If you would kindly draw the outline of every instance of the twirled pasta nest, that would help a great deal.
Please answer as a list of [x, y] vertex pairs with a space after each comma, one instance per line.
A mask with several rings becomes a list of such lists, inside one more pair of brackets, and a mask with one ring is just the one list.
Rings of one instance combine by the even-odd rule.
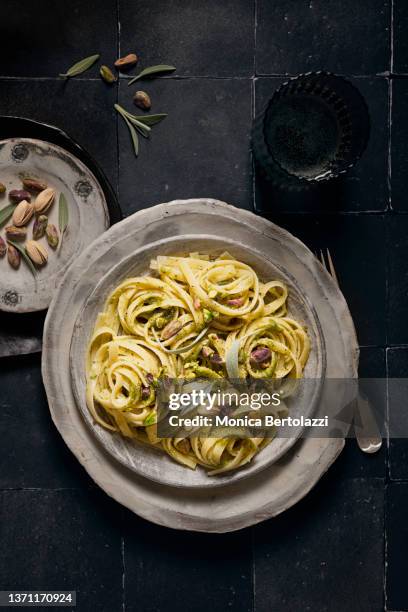
[[218, 438], [206, 437], [157, 438], [157, 382], [161, 377], [178, 378], [266, 378], [283, 379], [287, 377], [301, 378], [311, 348], [307, 332], [300, 323], [287, 316], [287, 286], [277, 279], [263, 284], [253, 269], [226, 253], [213, 260], [198, 254], [182, 257], [159, 256], [150, 263], [154, 275], [126, 279], [112, 292], [97, 319], [89, 347], [86, 370], [87, 380], [87, 405], [95, 421], [107, 429], [120, 432], [123, 436], [140, 440], [163, 450], [180, 463], [191, 468], [201, 465], [212, 474], [219, 474], [239, 467], [249, 462], [270, 440], [265, 438], [235, 437]]

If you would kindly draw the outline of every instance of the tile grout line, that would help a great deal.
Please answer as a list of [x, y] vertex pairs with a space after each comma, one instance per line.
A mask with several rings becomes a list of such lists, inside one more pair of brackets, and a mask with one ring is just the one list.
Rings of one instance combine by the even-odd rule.
[[389, 85], [388, 98], [388, 127], [389, 131], [388, 138], [388, 172], [387, 176], [389, 196], [388, 201], [388, 206], [389, 210], [393, 210], [392, 203], [392, 121], [393, 99], [393, 80], [391, 77], [394, 71], [394, 0], [391, 0], [390, 11], [390, 76], [388, 80]]
[[[255, 89], [256, 83], [256, 61], [257, 39], [257, 0], [254, 0], [254, 52], [253, 71], [251, 93], [252, 115], [252, 122], [254, 121], [256, 113], [256, 93]], [[250, 142], [251, 156], [252, 184], [252, 209], [255, 214], [257, 212], [256, 201], [256, 172], [254, 155], [252, 151], [251, 143]], [[251, 135], [251, 141], [252, 139], [252, 133]]]
[[[115, 112], [116, 126], [116, 136], [117, 158], [117, 168], [116, 187], [117, 197], [119, 202], [120, 170], [120, 154], [119, 131], [119, 121], [118, 114], [119, 113]], [[117, 32], [117, 57], [120, 58], [121, 44], [121, 32], [120, 11], [119, 0], [116, 0]], [[120, 82], [120, 78], [118, 78], [116, 85], [116, 103], [119, 104]]]
[[257, 72], [256, 71], [257, 67], [256, 62], [257, 40], [257, 30], [258, 22], [257, 18], [258, 14], [258, 7], [257, 0], [254, 0], [254, 55], [253, 70], [253, 74], [255, 78]]
[[126, 612], [126, 596], [125, 594], [126, 576], [125, 551], [125, 541], [124, 536], [121, 536], [121, 549], [122, 571], [122, 612]]
[[252, 606], [253, 612], [256, 612], [256, 578], [255, 555], [255, 527], [253, 524], [251, 527], [251, 542], [252, 564]]
[[394, 0], [391, 0], [390, 11], [390, 73], [393, 74], [394, 72]]
[[[188, 75], [160, 76], [161, 80], [167, 80], [171, 81], [180, 80], [223, 80], [227, 81], [242, 80], [251, 80], [255, 78], [263, 79], [274, 78], [290, 78], [298, 75], [297, 74], [287, 73], [255, 74], [240, 76], [236, 76], [198, 75]], [[0, 80], [20, 81], [66, 81], [62, 78], [57, 76], [26, 76], [22, 75], [18, 76], [0, 75]], [[408, 73], [391, 74], [388, 72], [383, 73], [361, 74], [338, 74], [347, 78], [365, 79], [382, 78], [386, 79], [395, 77], [405, 79], [408, 77]], [[77, 81], [100, 81], [100, 76], [92, 77], [78, 76], [73, 78]], [[118, 81], [126, 81], [131, 79], [133, 75], [118, 74]]]
[[386, 481], [384, 488], [384, 509], [383, 513], [384, 529], [384, 548], [383, 546], [384, 561], [383, 589], [384, 605], [384, 610], [387, 610], [387, 578], [388, 556], [388, 544], [386, 523], [387, 519], [387, 493], [388, 485]]
[[[121, 535], [120, 549], [121, 549], [122, 580], [122, 612], [126, 612], [126, 593], [125, 589], [126, 583], [125, 545], [125, 540], [124, 535]], [[116, 117], [116, 135], [117, 157], [117, 168], [116, 187], [118, 202], [120, 195], [119, 191], [120, 185], [120, 161], [121, 163], [120, 154], [119, 129], [118, 113], [115, 113]], [[120, 9], [120, 5], [119, 0], [116, 0], [117, 33], [117, 57], [121, 58], [121, 32]], [[120, 86], [120, 78], [118, 78], [116, 85], [116, 103], [119, 104]]]

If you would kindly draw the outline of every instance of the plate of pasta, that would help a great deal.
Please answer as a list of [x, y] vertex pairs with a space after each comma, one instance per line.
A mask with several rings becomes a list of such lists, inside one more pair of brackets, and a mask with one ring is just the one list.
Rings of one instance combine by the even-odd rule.
[[325, 374], [325, 345], [316, 311], [292, 275], [266, 254], [229, 239], [212, 235], [184, 235], [163, 239], [143, 246], [109, 267], [87, 299], [76, 321], [70, 349], [70, 365], [73, 393], [85, 422], [108, 453], [129, 469], [153, 481], [178, 487], [218, 487], [249, 477], [275, 462], [291, 448], [301, 434], [301, 428], [286, 437], [253, 437], [246, 435], [230, 435], [223, 437], [205, 437], [201, 434], [164, 438], [158, 435], [157, 387], [163, 379], [229, 379], [280, 380], [310, 378], [316, 382], [308, 388], [301, 402], [302, 407], [307, 406], [307, 416], [312, 414], [319, 399], [321, 382]]
[[[208, 470], [199, 464], [193, 469], [181, 464], [162, 449], [109, 430], [95, 422], [86, 402], [87, 379], [86, 364], [99, 313], [104, 312], [108, 297], [127, 279], [148, 276], [159, 278], [158, 271], [150, 269], [150, 264], [159, 257], [188, 256], [192, 253], [204, 254], [211, 262], [225, 252], [253, 269], [262, 283], [278, 280], [284, 283], [288, 291], [286, 304], [289, 317], [305, 327], [310, 341], [310, 352], [302, 374], [305, 379], [355, 379], [357, 375], [359, 348], [353, 323], [346, 301], [331, 277], [307, 247], [284, 229], [256, 215], [210, 198], [165, 202], [140, 211], [113, 226], [74, 261], [61, 280], [47, 314], [43, 338], [42, 374], [52, 419], [67, 446], [97, 485], [118, 502], [149, 521], [172, 528], [209, 532], [226, 532], [244, 528], [279, 514], [295, 504], [313, 488], [344, 448], [344, 438], [335, 436], [301, 436], [296, 443], [277, 437], [253, 456], [244, 466], [208, 477]], [[344, 399], [340, 393], [330, 397], [332, 414], [338, 414], [344, 407]], [[326, 411], [324, 393], [317, 389], [309, 404]], [[163, 343], [162, 331], [158, 328], [159, 341]], [[168, 345], [174, 346], [178, 339], [174, 338]]]

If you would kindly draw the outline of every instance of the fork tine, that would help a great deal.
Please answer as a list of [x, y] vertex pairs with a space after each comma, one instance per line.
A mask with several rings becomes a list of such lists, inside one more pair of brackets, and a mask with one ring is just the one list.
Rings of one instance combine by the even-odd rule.
[[319, 258], [321, 263], [323, 266], [323, 267], [327, 269], [327, 267], [322, 249], [320, 249], [320, 254]]
[[332, 276], [338, 286], [339, 286], [339, 284], [337, 276], [332, 259], [330, 253], [329, 249], [326, 249], [328, 261], [329, 263], [329, 269]]

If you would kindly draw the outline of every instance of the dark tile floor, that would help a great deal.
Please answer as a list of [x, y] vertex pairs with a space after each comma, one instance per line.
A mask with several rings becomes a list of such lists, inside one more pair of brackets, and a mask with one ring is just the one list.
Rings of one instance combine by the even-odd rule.
[[[355, 320], [361, 346], [361, 376], [408, 376], [407, 290], [408, 286], [408, 220], [406, 199], [408, 72], [408, 4], [402, 0], [295, 0], [156, 1], [94, 0], [57, 3], [46, 0], [3, 0], [0, 5], [0, 113], [27, 116], [58, 125], [79, 141], [102, 166], [118, 193], [125, 215], [158, 202], [177, 198], [212, 196], [257, 212], [286, 227], [315, 250], [330, 247], [339, 279]], [[66, 448], [50, 420], [41, 381], [39, 354], [0, 360], [0, 550], [0, 588], [77, 589], [79, 612], [97, 609], [111, 612], [173, 610], [301, 611], [408, 611], [406, 572], [408, 481], [406, 445], [395, 439], [376, 456], [362, 456], [353, 440], [310, 495], [282, 516], [245, 531], [223, 536], [173, 532], [150, 524], [121, 508], [96, 488]], [[249, 147], [252, 116], [261, 110], [273, 90], [291, 74], [323, 68], [350, 76], [368, 100], [372, 126], [370, 142], [362, 161], [348, 178], [315, 191], [290, 195], [270, 190], [253, 169]], [[153, 99], [153, 112], [168, 112], [168, 118], [155, 128], [150, 142], [142, 142], [139, 160], [134, 158], [126, 130], [112, 108], [117, 99], [130, 110], [133, 89], [124, 80], [110, 88], [99, 80], [97, 68], [66, 84], [56, 76], [81, 57], [100, 51], [104, 63], [111, 64], [119, 52], [138, 52], [141, 67], [163, 62], [176, 64], [178, 70], [171, 77], [142, 83]], [[23, 324], [28, 334], [43, 321], [38, 316]], [[12, 321], [3, 315], [0, 319], [0, 333], [5, 333]]]

